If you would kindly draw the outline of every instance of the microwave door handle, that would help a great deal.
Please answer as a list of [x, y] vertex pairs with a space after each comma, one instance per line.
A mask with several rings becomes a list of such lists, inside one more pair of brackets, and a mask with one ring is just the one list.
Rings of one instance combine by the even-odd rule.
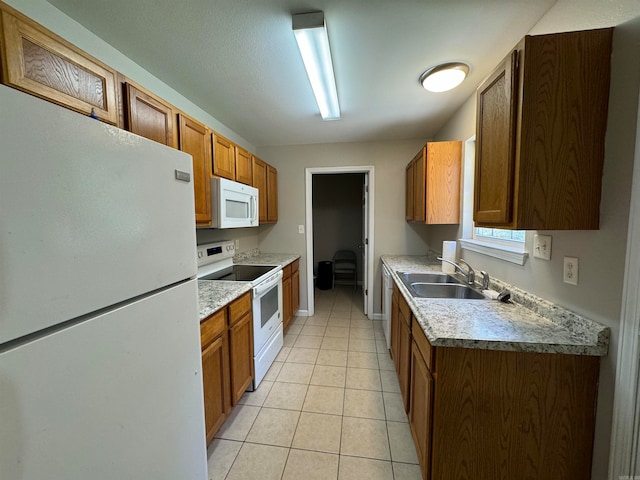
[[251, 198], [252, 218], [252, 222], [253, 222], [257, 221], [258, 213], [257, 199], [256, 197], [252, 195]]

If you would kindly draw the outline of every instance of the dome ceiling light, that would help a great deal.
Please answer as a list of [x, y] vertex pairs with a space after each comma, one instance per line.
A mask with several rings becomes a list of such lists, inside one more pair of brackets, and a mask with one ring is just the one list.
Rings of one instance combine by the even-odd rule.
[[427, 70], [420, 75], [419, 80], [422, 86], [427, 90], [431, 92], [442, 92], [450, 90], [456, 87], [462, 83], [466, 77], [469, 71], [469, 65], [459, 62], [452, 62], [438, 65]]

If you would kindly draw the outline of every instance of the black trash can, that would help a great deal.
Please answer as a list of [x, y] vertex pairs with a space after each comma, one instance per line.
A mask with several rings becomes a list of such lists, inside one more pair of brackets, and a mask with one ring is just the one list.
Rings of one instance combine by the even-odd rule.
[[316, 284], [317, 288], [321, 290], [328, 290], [332, 288], [333, 272], [333, 261], [322, 261], [318, 263], [317, 277]]

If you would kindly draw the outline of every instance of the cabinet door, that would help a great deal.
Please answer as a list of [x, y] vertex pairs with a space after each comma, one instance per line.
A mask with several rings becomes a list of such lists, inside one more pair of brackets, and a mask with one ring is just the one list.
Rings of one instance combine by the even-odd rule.
[[399, 313], [399, 307], [396, 292], [397, 288], [394, 284], [394, 294], [392, 297], [391, 318], [390, 331], [391, 336], [390, 345], [390, 351], [395, 365], [396, 373], [399, 373], [399, 320], [400, 322]]
[[283, 279], [282, 287], [283, 289], [283, 328], [287, 328], [292, 318], [292, 277], [290, 276]]
[[299, 271], [297, 268], [292, 274], [291, 279], [291, 292], [292, 300], [291, 298], [292, 310], [292, 316], [295, 316], [296, 311], [299, 309], [300, 300]]
[[127, 82], [126, 87], [127, 97], [125, 106], [126, 110], [127, 128], [130, 132], [137, 134], [146, 138], [168, 146], [175, 147], [174, 141], [173, 120], [173, 111], [171, 107], [148, 93], [147, 93]]
[[206, 436], [207, 444], [211, 442], [231, 409], [231, 404], [229, 394], [229, 366], [228, 361], [229, 355], [227, 335], [223, 334], [211, 343], [202, 353], [202, 363]]
[[409, 222], [413, 221], [414, 215], [414, 162], [412, 161], [406, 166], [405, 199], [405, 219]]
[[434, 388], [434, 380], [415, 342], [412, 342], [411, 349], [410, 407], [409, 416], [409, 422], [423, 476], [422, 478], [426, 480], [430, 479], [431, 440], [432, 420], [432, 412]]
[[426, 146], [420, 152], [413, 160], [413, 203], [413, 221], [420, 222], [426, 222], [426, 180], [425, 176], [426, 170]]
[[267, 195], [267, 164], [255, 156], [252, 156], [252, 183], [253, 187], [257, 188], [259, 192], [259, 223], [265, 223], [267, 220], [267, 204], [268, 200]]
[[275, 223], [278, 219], [278, 193], [277, 170], [272, 166], [267, 164], [267, 223]]
[[229, 329], [231, 397], [232, 405], [236, 405], [238, 401], [251, 383], [254, 377], [253, 352], [253, 335], [252, 314], [248, 313]]
[[460, 220], [460, 195], [462, 142], [457, 141], [449, 142], [431, 142], [427, 144], [427, 157], [425, 178], [426, 184], [426, 210], [425, 215], [427, 224], [457, 224]]
[[182, 114], [179, 114], [179, 149], [191, 155], [193, 160], [193, 179], [195, 199], [195, 211], [196, 225], [211, 225], [210, 171], [212, 148], [210, 131], [203, 125]]
[[398, 341], [398, 379], [405, 409], [407, 413], [409, 412], [410, 402], [409, 394], [410, 384], [410, 370], [411, 366], [410, 362], [411, 354], [411, 333], [410, 328], [407, 323], [403, 318], [403, 314], [401, 310], [399, 314]]
[[245, 150], [241, 148], [236, 146], [235, 149], [235, 179], [239, 182], [248, 185], [252, 185], [252, 158], [250, 153]]
[[0, 4], [1, 11], [0, 38], [2, 74], [3, 83], [86, 115], [93, 110], [100, 120], [116, 125], [118, 124], [118, 111], [116, 93], [116, 71], [98, 61], [68, 42], [4, 4]]
[[213, 137], [214, 150], [213, 151], [213, 165], [212, 169], [213, 175], [233, 180], [235, 180], [235, 146], [230, 141], [214, 132]]
[[479, 225], [507, 225], [512, 221], [513, 215], [516, 127], [518, 69], [517, 64], [517, 51], [513, 51], [493, 74], [478, 88], [477, 99], [477, 136], [476, 145], [474, 221]]

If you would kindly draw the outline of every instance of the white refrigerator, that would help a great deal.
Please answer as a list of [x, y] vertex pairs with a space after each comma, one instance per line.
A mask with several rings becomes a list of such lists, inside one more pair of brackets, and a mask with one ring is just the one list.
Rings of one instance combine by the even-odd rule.
[[0, 85], [0, 479], [9, 480], [206, 479], [207, 473], [197, 295], [192, 157], [23, 93]]

